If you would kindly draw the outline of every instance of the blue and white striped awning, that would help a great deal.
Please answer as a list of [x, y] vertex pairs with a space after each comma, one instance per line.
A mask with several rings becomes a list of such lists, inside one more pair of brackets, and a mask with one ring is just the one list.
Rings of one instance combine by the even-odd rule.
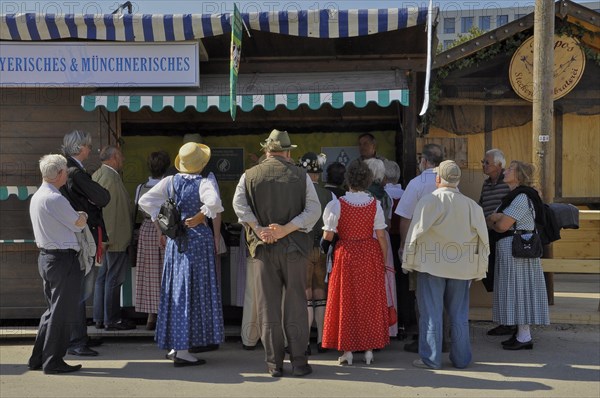
[[[252, 95], [237, 95], [238, 108], [242, 111], [249, 112], [259, 105], [269, 112], [281, 105], [290, 110], [296, 110], [302, 105], [306, 105], [312, 110], [320, 109], [323, 104], [329, 104], [335, 109], [340, 109], [349, 103], [361, 109], [371, 102], [387, 108], [393, 101], [398, 101], [406, 107], [409, 103], [409, 91], [405, 89], [383, 90], [325, 93], [311, 93]], [[120, 108], [126, 108], [135, 113], [143, 108], [148, 108], [155, 112], [159, 112], [168, 107], [177, 112], [182, 112], [189, 107], [193, 108], [200, 112], [204, 112], [215, 106], [220, 112], [230, 112], [230, 100], [229, 95], [88, 95], [82, 97], [81, 107], [87, 111], [92, 111], [98, 107], [103, 107], [112, 112], [116, 112]]]
[[[0, 40], [33, 41], [67, 39], [149, 42], [163, 42], [191, 40], [220, 35], [231, 32], [230, 14], [162, 14], [86, 15], [66, 14], [62, 15], [48, 14], [23, 13], [0, 15]], [[363, 36], [402, 29], [426, 24], [428, 8], [391, 8], [389, 9], [320, 10], [243, 13], [242, 16], [249, 29], [287, 35], [315, 38], [339, 38]]]

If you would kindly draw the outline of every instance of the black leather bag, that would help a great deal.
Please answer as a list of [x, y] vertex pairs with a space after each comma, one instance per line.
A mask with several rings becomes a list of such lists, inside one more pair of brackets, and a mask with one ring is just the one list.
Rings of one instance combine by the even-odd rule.
[[161, 207], [157, 219], [158, 225], [163, 234], [176, 241], [179, 252], [185, 252], [187, 249], [187, 233], [186, 228], [187, 228], [181, 218], [181, 213], [176, 203], [174, 196], [174, 185], [171, 186], [173, 196], [168, 198]]
[[[512, 245], [512, 256], [518, 258], [541, 258], [543, 253], [543, 248], [540, 236], [536, 231], [522, 231], [516, 230], [513, 236]], [[522, 236], [528, 234], [532, 235], [527, 239]]]

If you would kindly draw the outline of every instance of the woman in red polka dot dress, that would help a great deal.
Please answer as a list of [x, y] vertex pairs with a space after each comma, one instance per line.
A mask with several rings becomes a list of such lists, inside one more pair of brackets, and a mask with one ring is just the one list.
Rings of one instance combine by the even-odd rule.
[[352, 351], [365, 351], [365, 363], [370, 364], [373, 359], [372, 350], [384, 347], [389, 343], [387, 302], [385, 287], [385, 253], [387, 253], [387, 243], [384, 233], [386, 226], [381, 206], [378, 201], [366, 191], [373, 179], [372, 173], [364, 162], [355, 159], [348, 167], [346, 174], [346, 180], [350, 190], [344, 196], [330, 202], [323, 213], [324, 229], [322, 248], [326, 251], [336, 231], [339, 239], [335, 245], [333, 267], [329, 280], [328, 297], [322, 343], [323, 348], [332, 348], [344, 352], [338, 363], [351, 365], [353, 360]]

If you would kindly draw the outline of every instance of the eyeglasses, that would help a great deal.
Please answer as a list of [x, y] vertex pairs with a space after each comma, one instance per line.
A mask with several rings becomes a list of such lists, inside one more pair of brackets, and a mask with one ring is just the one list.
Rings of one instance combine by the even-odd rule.
[[491, 163], [487, 160], [483, 159], [485, 160], [481, 160], [481, 164], [484, 165], [489, 165], [493, 163]]

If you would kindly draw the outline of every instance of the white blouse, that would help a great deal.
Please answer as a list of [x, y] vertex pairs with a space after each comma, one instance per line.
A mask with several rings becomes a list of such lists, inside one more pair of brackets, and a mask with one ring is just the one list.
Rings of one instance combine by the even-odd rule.
[[[173, 176], [167, 176], [161, 180], [150, 190], [140, 197], [139, 202], [139, 207], [151, 216], [152, 221], [155, 221], [162, 205], [169, 197], [167, 190], [171, 191], [172, 182]], [[215, 218], [217, 214], [223, 212], [224, 208], [222, 206], [221, 200], [215, 183], [214, 178], [202, 178], [200, 182], [199, 191], [200, 199], [203, 204], [200, 210], [206, 217]], [[180, 174], [184, 178], [196, 178], [196, 175]]]
[[[364, 192], [347, 192], [343, 197], [347, 202], [353, 205], [362, 206], [369, 204], [372, 200], [376, 200], [376, 212], [374, 224], [374, 230], [381, 230], [386, 228], [385, 220], [380, 202], [368, 193], [363, 191]], [[337, 227], [340, 215], [341, 206], [338, 199], [334, 199], [328, 203], [323, 213], [323, 219], [324, 225], [323, 230], [337, 232]]]

